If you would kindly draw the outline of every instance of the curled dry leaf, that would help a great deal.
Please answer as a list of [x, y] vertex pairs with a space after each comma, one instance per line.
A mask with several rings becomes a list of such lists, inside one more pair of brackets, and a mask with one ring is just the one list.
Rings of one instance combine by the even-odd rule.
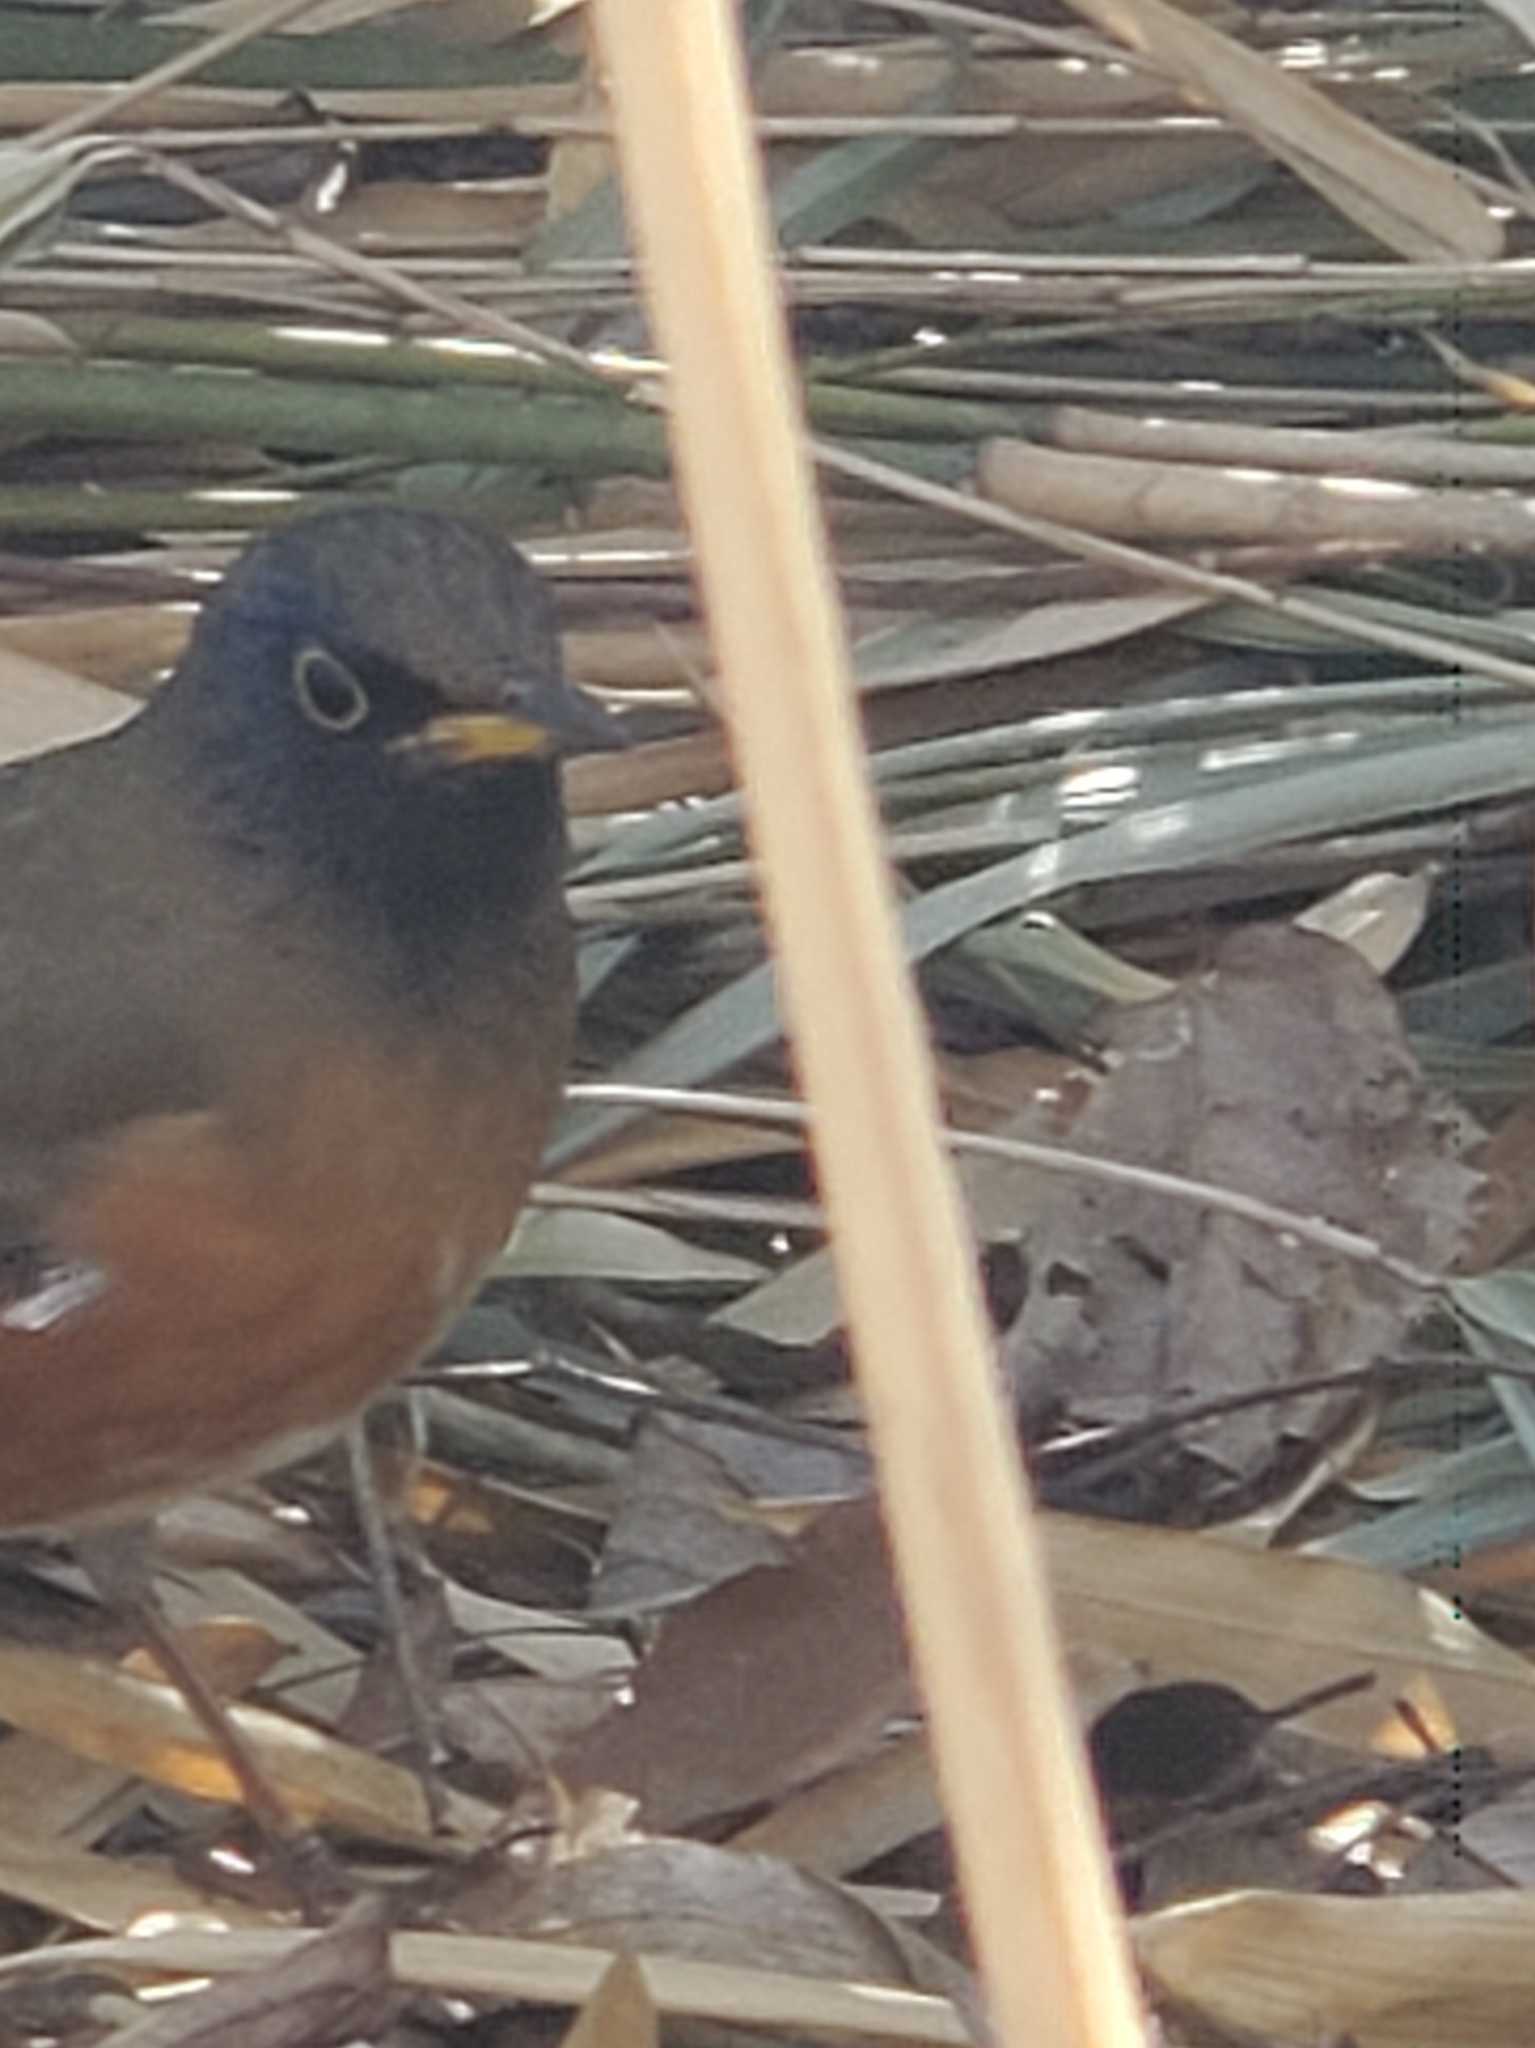
[[[1417, 1069], [1388, 992], [1353, 951], [1324, 937], [1282, 926], [1250, 926], [1224, 942], [1211, 972], [1192, 977], [1166, 998], [1119, 1011], [1109, 1025], [1109, 1073], [1072, 1133], [1082, 1150], [1219, 1186], [1357, 1232], [1421, 1270], [1444, 1272], [1463, 1238], [1476, 1177], [1459, 1162], [1454, 1121]], [[1006, 1358], [1029, 1410], [1067, 1410], [1076, 1421], [1135, 1423], [1179, 1399], [1282, 1389], [1290, 1379], [1370, 1364], [1396, 1341], [1420, 1305], [1419, 1293], [1383, 1267], [1342, 1259], [1245, 1218], [1144, 1190], [1065, 1179], [1051, 1189], [1030, 1242], [1031, 1292], [1007, 1339]], [[1266, 1465], [1280, 1431], [1306, 1436], [1334, 1420], [1339, 1396], [1315, 1395], [1236, 1411], [1192, 1431], [1188, 1446], [1232, 1476], [1249, 1479]]]

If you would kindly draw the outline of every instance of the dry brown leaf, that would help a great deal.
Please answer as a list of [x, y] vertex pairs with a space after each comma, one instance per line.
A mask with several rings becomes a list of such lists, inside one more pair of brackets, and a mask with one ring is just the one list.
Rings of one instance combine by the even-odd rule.
[[610, 1710], [621, 1687], [621, 1678], [557, 1680], [522, 1675], [475, 1680], [450, 1686], [440, 1703], [439, 1720], [443, 1738], [453, 1749], [479, 1766], [494, 1765], [522, 1780], [548, 1773], [555, 1751], [574, 1742]]
[[[1220, 945], [1212, 967], [1165, 997], [1114, 1012], [1108, 1024], [1109, 1072], [1071, 1133], [1077, 1148], [1216, 1186], [1353, 1230], [1428, 1272], [1445, 1271], [1466, 1231], [1475, 1176], [1461, 1165], [1454, 1118], [1423, 1081], [1389, 994], [1352, 949], [1312, 933], [1281, 925], [1244, 927]], [[1063, 1406], [1079, 1422], [1136, 1423], [1182, 1397], [1281, 1389], [1294, 1378], [1369, 1364], [1397, 1340], [1421, 1305], [1419, 1292], [1378, 1267], [1345, 1261], [1243, 1217], [1151, 1192], [1064, 1176], [1050, 1188], [1029, 1235], [1031, 1289], [1005, 1347], [1025, 1407], [1041, 1413]], [[1184, 1448], [1211, 1462], [1210, 1487], [1254, 1477], [1270, 1463], [1281, 1431], [1305, 1436], [1337, 1420], [1343, 1396], [1314, 1396], [1238, 1410], [1185, 1433]]]
[[943, 1814], [925, 1735], [912, 1732], [882, 1746], [875, 1755], [824, 1777], [776, 1805], [766, 1816], [731, 1837], [732, 1847], [779, 1855], [806, 1869], [830, 1876], [842, 1876], [861, 1868], [908, 1841], [943, 1824]]
[[[184, 1652], [222, 1698], [238, 1698], [254, 1687], [288, 1655], [288, 1646], [262, 1625], [243, 1616], [227, 1615], [207, 1618], [176, 1633]], [[121, 1668], [130, 1674], [172, 1684], [175, 1676], [162, 1670], [152, 1649], [140, 1648], [124, 1658]]]
[[1065, 1134], [1090, 1090], [1091, 1077], [1079, 1059], [1043, 1047], [1016, 1045], [970, 1055], [938, 1053], [939, 1080], [948, 1121], [964, 1130], [996, 1131], [1027, 1117], [1048, 1118], [1048, 1127], [1056, 1136]]
[[323, 216], [323, 232], [333, 240], [374, 252], [435, 247], [444, 240], [466, 249], [478, 246], [506, 251], [508, 257], [534, 234], [542, 223], [546, 204], [541, 185], [532, 180], [509, 183], [490, 191], [469, 191], [422, 181], [379, 180], [351, 188], [340, 204]]
[[1422, 870], [1415, 873], [1375, 872], [1361, 875], [1308, 907], [1293, 920], [1298, 928], [1322, 934], [1350, 947], [1377, 974], [1385, 977], [1406, 953], [1422, 931], [1433, 893], [1433, 877]]
[[[156, 1573], [156, 1597], [164, 1617], [177, 1629], [201, 1627], [207, 1620], [234, 1614], [259, 1625], [283, 1649], [282, 1694], [285, 1704], [311, 1721], [333, 1724], [343, 1711], [356, 1681], [357, 1653], [343, 1639], [322, 1626], [304, 1608], [243, 1571], [222, 1567], [190, 1568], [184, 1565]], [[175, 1519], [174, 1508], [163, 1519]], [[157, 1532], [156, 1555], [161, 1555]]]
[[1441, 1702], [1459, 1741], [1494, 1743], [1528, 1726], [1535, 1706], [1535, 1665], [1477, 1630], [1449, 1600], [1390, 1573], [1291, 1552], [1257, 1551], [1218, 1536], [1048, 1514], [1043, 1527], [1058, 1613], [1069, 1646], [1111, 1650], [1132, 1661], [1147, 1685], [1195, 1678], [1229, 1685], [1269, 1706], [1320, 1684], [1365, 1670], [1376, 1674], [1374, 1689], [1329, 1703], [1306, 1718], [1307, 1729], [1362, 1747], [1377, 1742], [1394, 1723], [1393, 1702], [1401, 1696]]
[[741, 1511], [750, 1504], [750, 1491], [729, 1468], [708, 1427], [683, 1417], [656, 1417], [642, 1423], [624, 1477], [591, 1592], [591, 1605], [600, 1613], [658, 1608], [759, 1567], [779, 1568], [789, 1561], [787, 1547], [768, 1527]]
[[100, 733], [120, 723], [138, 709], [137, 701], [14, 651], [0, 646], [0, 762], [16, 759]]
[[[896, 618], [856, 638], [856, 657], [864, 692], [935, 682], [945, 678], [1040, 662], [1055, 662], [1070, 655], [1139, 636], [1156, 627], [1173, 623], [1207, 606], [1207, 597], [1186, 591], [1156, 591], [1081, 600], [1049, 600], [995, 619], [988, 626], [979, 615], [965, 619], [963, 635], [947, 648], [937, 647], [911, 657], [901, 652], [912, 625], [911, 615]], [[1039, 452], [1035, 445], [1018, 443], [1032, 456]]]
[[1370, 1899], [1305, 1896], [1279, 1892], [1237, 1892], [1167, 1909], [1132, 1923], [1132, 1938], [1140, 1963], [1169, 1997], [1225, 2027], [1298, 2048], [1347, 2039], [1361, 2048], [1514, 2048], [1530, 2038], [1531, 1946], [1535, 1939], [1535, 1894], [1499, 1889], [1482, 1892]]
[[134, 604], [8, 616], [0, 625], [0, 648], [79, 673], [98, 684], [124, 687], [137, 697], [156, 672], [177, 660], [185, 644], [192, 616], [188, 610]]
[[[1219, 1537], [1051, 1514], [1042, 1518], [1055, 1596], [1084, 1714], [1096, 1713], [1133, 1678], [1144, 1685], [1194, 1679], [1229, 1685], [1267, 1706], [1356, 1671], [1374, 1672], [1374, 1689], [1324, 1705], [1307, 1716], [1307, 1729], [1362, 1747], [1381, 1744], [1395, 1722], [1394, 1701], [1406, 1696], [1442, 1712], [1460, 1740], [1494, 1742], [1527, 1725], [1535, 1700], [1535, 1667], [1484, 1635], [1446, 1600], [1388, 1572], [1290, 1553], [1254, 1550]], [[667, 1621], [655, 1655], [637, 1676], [635, 1707], [617, 1711], [559, 1757], [556, 1768], [569, 1781], [613, 1784], [639, 1795], [646, 1820], [666, 1826], [780, 1795], [864, 1746], [902, 1689], [894, 1606], [872, 1501], [830, 1510], [820, 1574], [757, 1572], [714, 1591]], [[827, 1779], [824, 1813], [813, 1792], [747, 1831], [745, 1842], [820, 1859], [847, 1831], [899, 1836], [933, 1810], [919, 1752], [883, 1752], [849, 1778], [874, 1808], [886, 1771], [894, 1773], [893, 1816], [846, 1814], [836, 1779]], [[858, 1701], [877, 1711], [859, 1718]]]
[[443, 1461], [382, 1447], [374, 1451], [375, 1466], [397, 1500], [400, 1512], [430, 1537], [439, 1568], [456, 1570], [458, 1557], [485, 1567], [498, 1557], [516, 1556], [522, 1583], [541, 1584], [562, 1566], [584, 1578], [584, 1557], [597, 1548], [606, 1518], [591, 1509], [572, 1506]]
[[602, 1784], [635, 1794], [647, 1827], [666, 1830], [778, 1796], [848, 1759], [871, 1741], [888, 1715], [909, 1699], [904, 1640], [876, 1508], [867, 1501], [829, 1508], [794, 1547], [787, 1566], [756, 1569], [710, 1591], [664, 1621], [656, 1649], [635, 1676], [633, 1705], [619, 1708], [556, 1758], [557, 1775], [575, 1786]]
[[550, 1938], [716, 1963], [772, 1968], [793, 1974], [908, 1982], [903, 1953], [882, 1920], [841, 1888], [773, 1856], [745, 1853], [688, 1840], [634, 1842], [549, 1868], [519, 1906], [510, 1931], [532, 1938]]
[[413, 1669], [420, 1699], [426, 1701], [429, 1716], [435, 1717], [436, 1705], [448, 1681], [458, 1640], [441, 1580], [432, 1574], [422, 1574], [412, 1586], [400, 1588], [398, 1626], [383, 1630], [370, 1648], [346, 1709], [334, 1732], [366, 1752], [408, 1755], [419, 1725], [419, 1709], [412, 1703], [405, 1674], [407, 1658]]
[[659, 1608], [756, 1567], [793, 1565], [797, 1554], [786, 1543], [831, 1500], [845, 1500], [866, 1490], [868, 1470], [861, 1455], [836, 1445], [798, 1441], [720, 1420], [666, 1414], [644, 1420], [622, 1478], [589, 1602], [594, 1613], [616, 1613]]
[[130, 1810], [142, 1806], [142, 1786], [134, 1776], [111, 1764], [90, 1761], [45, 1739], [14, 1731], [0, 1745], [0, 1813], [15, 1836], [31, 1841], [96, 1841]]
[[550, 1867], [513, 1913], [513, 1929], [634, 1951], [642, 1942], [647, 1952], [722, 1966], [767, 1967], [784, 1973], [907, 1985], [949, 1996], [965, 2011], [974, 2006], [975, 1990], [966, 1970], [915, 1934], [884, 1918], [864, 1897], [778, 1857], [680, 1840], [624, 1842]]
[[552, 1611], [481, 1594], [450, 1580], [446, 1590], [456, 1626], [464, 1634], [495, 1640], [527, 1670], [560, 1683], [606, 1683], [620, 1679], [633, 1663], [633, 1654], [616, 1636]]
[[[227, 1802], [239, 1797], [224, 1760], [214, 1755], [205, 1732], [178, 1692], [98, 1662], [53, 1651], [0, 1645], [0, 1717], [89, 1757], [129, 1770], [196, 1797]], [[424, 1848], [435, 1833], [421, 1784], [414, 1775], [275, 1714], [249, 1707], [229, 1709], [278, 1793], [299, 1819], [337, 1825], [368, 1838]], [[452, 1824], [477, 1831], [495, 1816], [477, 1802], [455, 1798]]]

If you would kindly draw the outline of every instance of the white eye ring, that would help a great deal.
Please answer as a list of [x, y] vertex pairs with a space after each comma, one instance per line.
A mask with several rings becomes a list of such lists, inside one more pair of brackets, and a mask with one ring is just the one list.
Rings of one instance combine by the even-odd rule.
[[343, 734], [354, 731], [364, 723], [373, 709], [367, 692], [353, 671], [322, 647], [311, 645], [300, 651], [295, 660], [292, 675], [294, 695], [308, 720], [330, 733]]

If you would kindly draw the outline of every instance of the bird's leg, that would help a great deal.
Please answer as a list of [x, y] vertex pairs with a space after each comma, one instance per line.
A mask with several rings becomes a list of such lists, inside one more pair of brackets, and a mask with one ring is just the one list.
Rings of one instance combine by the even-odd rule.
[[436, 1769], [439, 1752], [437, 1718], [403, 1599], [396, 1557], [380, 1496], [369, 1447], [365, 1416], [358, 1416], [349, 1426], [346, 1437], [351, 1483], [375, 1593], [393, 1653], [405, 1708], [407, 1752], [420, 1780], [434, 1826], [442, 1825], [447, 1801]]
[[296, 1897], [307, 1922], [323, 1925], [338, 1900], [352, 1896], [354, 1890], [320, 1836], [297, 1821], [209, 1678], [163, 1613], [153, 1588], [149, 1560], [149, 1524], [135, 1524], [74, 1538], [78, 1562], [105, 1604], [134, 1623], [168, 1679], [180, 1693], [239, 1787], [241, 1800], [266, 1847], [273, 1864]]

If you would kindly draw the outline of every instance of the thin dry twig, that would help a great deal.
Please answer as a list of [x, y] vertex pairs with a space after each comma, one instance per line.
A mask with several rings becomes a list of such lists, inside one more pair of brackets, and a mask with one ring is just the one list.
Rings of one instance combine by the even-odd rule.
[[[952, 1151], [993, 1157], [1055, 1173], [1134, 1188], [1173, 1200], [1239, 1217], [1352, 1262], [1375, 1266], [1419, 1291], [1434, 1292], [1442, 1283], [1439, 1277], [1395, 1255], [1368, 1236], [1219, 1185], [1125, 1161], [1105, 1158], [1061, 1145], [985, 1133], [945, 1129], [943, 1140]], [[572, 1099], [697, 1115], [720, 1116], [812, 1128], [812, 1112], [801, 1103], [722, 1090], [711, 1091], [615, 1083], [583, 1083], [567, 1090]], [[601, 1190], [564, 1190], [559, 1199], [601, 1201]], [[538, 1199], [550, 1199], [556, 1191], [547, 1185]]]

